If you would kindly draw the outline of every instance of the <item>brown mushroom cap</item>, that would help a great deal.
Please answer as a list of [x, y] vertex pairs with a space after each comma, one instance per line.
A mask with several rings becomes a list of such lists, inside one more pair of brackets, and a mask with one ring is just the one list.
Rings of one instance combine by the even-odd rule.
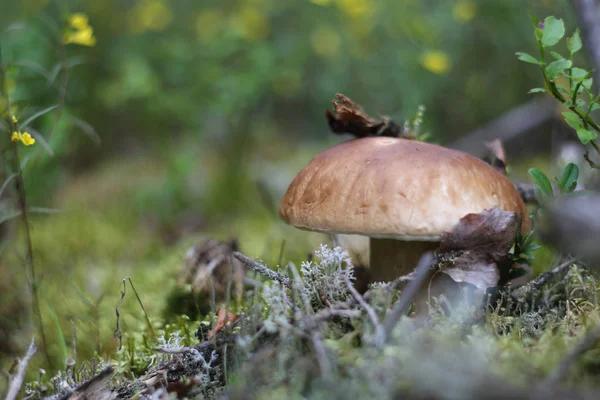
[[317, 155], [293, 180], [282, 200], [279, 212], [280, 218], [287, 223], [301, 229], [342, 234], [357, 234], [378, 238], [388, 238], [404, 240], [439, 241], [441, 233], [449, 231], [465, 214], [478, 213], [496, 206], [503, 210], [521, 213], [522, 219], [522, 232], [527, 233], [532, 225], [525, 204], [508, 178], [483, 161], [466, 153], [423, 142], [390, 137], [366, 137], [341, 143]]

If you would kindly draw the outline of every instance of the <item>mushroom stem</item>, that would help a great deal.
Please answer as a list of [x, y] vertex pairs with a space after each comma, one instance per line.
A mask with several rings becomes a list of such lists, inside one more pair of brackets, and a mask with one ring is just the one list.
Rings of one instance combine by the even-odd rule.
[[[402, 241], [391, 239], [378, 239], [370, 238], [370, 263], [369, 274], [370, 282], [388, 282], [413, 272], [420, 258], [425, 252], [436, 250], [441, 243], [432, 241]], [[429, 280], [426, 285], [420, 289], [415, 299], [415, 316], [423, 317], [428, 315], [432, 298], [439, 298], [442, 293], [447, 301], [441, 306], [447, 314], [460, 310], [466, 305], [483, 300], [483, 292], [477, 292], [475, 287], [465, 283], [458, 283], [444, 273], [437, 272]]]
[[412, 272], [416, 266], [420, 258], [425, 252], [434, 250], [438, 248], [440, 243], [436, 241], [403, 241], [392, 239], [384, 239], [370, 238], [370, 266], [369, 273], [371, 282], [391, 281], [401, 276], [406, 275]]

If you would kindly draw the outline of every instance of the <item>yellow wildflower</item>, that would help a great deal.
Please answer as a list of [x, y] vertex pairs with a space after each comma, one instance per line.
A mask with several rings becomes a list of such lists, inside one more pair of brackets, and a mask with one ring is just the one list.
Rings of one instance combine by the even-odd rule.
[[469, 21], [475, 17], [477, 9], [477, 5], [473, 1], [467, 0], [459, 0], [455, 5], [452, 11], [454, 19], [459, 21], [465, 23]]
[[444, 52], [440, 51], [426, 51], [421, 57], [421, 63], [423, 67], [433, 73], [440, 75], [445, 74], [449, 70], [451, 66], [451, 62], [448, 56]]
[[93, 30], [89, 26], [83, 30], [72, 32], [65, 35], [64, 40], [64, 44], [71, 44], [69, 43], [93, 47], [96, 43], [96, 39], [93, 35]]
[[17, 142], [21, 141], [25, 146], [30, 146], [34, 144], [35, 143], [35, 139], [27, 132], [19, 132], [17, 131], [12, 133], [11, 140], [13, 142]]
[[21, 140], [24, 145], [27, 146], [33, 145], [35, 143], [35, 139], [27, 132], [23, 132], [21, 136]]
[[89, 24], [88, 22], [88, 18], [85, 14], [81, 13], [76, 13], [71, 15], [68, 19], [69, 24], [74, 28], [77, 30], [83, 30], [87, 28]]
[[76, 44], [86, 46], [94, 46], [96, 43], [96, 39], [93, 34], [93, 30], [88, 21], [88, 17], [84, 14], [80, 13], [74, 13], [67, 19], [70, 27], [63, 37], [63, 42], [66, 44]]
[[12, 115], [11, 118], [11, 122], [15, 124], [18, 122], [18, 118], [17, 120], [16, 116]]

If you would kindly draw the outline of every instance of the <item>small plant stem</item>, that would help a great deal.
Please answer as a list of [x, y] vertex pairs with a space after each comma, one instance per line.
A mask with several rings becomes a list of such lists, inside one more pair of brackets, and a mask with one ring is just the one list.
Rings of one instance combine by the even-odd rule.
[[[26, 255], [25, 259], [29, 278], [28, 280], [33, 300], [33, 313], [37, 316], [39, 332], [42, 343], [43, 351], [49, 366], [52, 367], [52, 362], [49, 354], [41, 311], [33, 255], [33, 249], [29, 221], [26, 192], [24, 182], [23, 173], [19, 156], [18, 149], [19, 143], [12, 143], [13, 158], [12, 156], [13, 167], [16, 172], [16, 188], [18, 199], [18, 204], [25, 235]], [[2, 92], [8, 113], [7, 120], [9, 127], [9, 135], [17, 131], [18, 127], [13, 119], [13, 114], [8, 92], [8, 86], [5, 67], [2, 56], [2, 49], [0, 45], [0, 78], [2, 82]]]

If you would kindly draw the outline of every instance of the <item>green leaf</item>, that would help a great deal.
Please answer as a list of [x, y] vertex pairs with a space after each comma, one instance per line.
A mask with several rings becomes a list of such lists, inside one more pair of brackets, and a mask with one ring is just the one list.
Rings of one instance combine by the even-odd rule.
[[591, 73], [591, 71], [588, 71], [582, 68], [577, 67], [573, 67], [571, 71], [571, 78], [577, 81], [580, 81], [587, 78]]
[[541, 247], [541, 245], [534, 243], [529, 245], [525, 248], [526, 253], [527, 252], [534, 251], [540, 249]]
[[535, 29], [538, 29], [539, 27], [539, 18], [537, 16], [533, 15], [530, 14], [529, 17], [530, 21]]
[[67, 60], [66, 65], [67, 69], [69, 69], [75, 66], [82, 65], [86, 63], [86, 58], [81, 56], [76, 56]]
[[40, 74], [47, 79], [48, 79], [49, 73], [42, 65], [33, 61], [24, 59], [25, 60], [18, 60], [11, 63], [13, 65], [14, 65], [30, 69]]
[[27, 156], [22, 159], [20, 165], [20, 169], [23, 171], [27, 165], [29, 161], [31, 158], [32, 154], [28, 154]]
[[551, 51], [550, 53], [555, 59], [559, 60], [566, 59], [563, 56], [558, 53], [554, 51]]
[[69, 118], [74, 125], [80, 129], [98, 146], [101, 142], [100, 137], [95, 130], [90, 124], [85, 121], [75, 117], [71, 116]]
[[[536, 198], [541, 205], [543, 203], [546, 196], [539, 186], [536, 186], [535, 189], [535, 194]], [[538, 210], [538, 214], [540, 214], [540, 211], [544, 209], [540, 208]]]
[[563, 37], [565, 33], [565, 28], [562, 19], [557, 19], [552, 16], [548, 16], [544, 21], [544, 27], [542, 33], [541, 42], [544, 47], [550, 47], [556, 45]]
[[575, 105], [580, 108], [585, 108], [587, 106], [587, 102], [585, 100], [581, 99], [577, 99]]
[[48, 79], [47, 83], [48, 87], [51, 87], [62, 69], [62, 65], [60, 64], [56, 64], [53, 68], [48, 74]]
[[600, 109], [600, 104], [596, 103], [595, 102], [592, 106], [590, 111], [594, 111]]
[[576, 187], [579, 174], [579, 170], [577, 165], [573, 163], [569, 163], [564, 169], [561, 177], [558, 183], [560, 188], [561, 194], [568, 193], [572, 192]]
[[16, 178], [18, 175], [19, 174], [13, 173], [7, 177], [2, 186], [1, 188], [0, 186], [0, 199], [4, 191], [12, 179]]
[[573, 54], [580, 50], [582, 47], [582, 42], [580, 36], [578, 28], [574, 33], [572, 37], [567, 39], [567, 47], [571, 54]]
[[554, 80], [559, 74], [564, 72], [567, 69], [571, 67], [572, 63], [571, 61], [562, 59], [564, 60], [558, 60], [552, 62], [546, 66], [546, 72], [550, 80]]
[[28, 126], [28, 125], [36, 119], [40, 117], [57, 108], [58, 108], [58, 105], [53, 105], [38, 112], [34, 114], [21, 123], [19, 123], [18, 129], [21, 130]]
[[18, 22], [8, 26], [4, 31], [3, 33], [7, 33], [12, 31], [23, 30], [31, 29], [31, 27], [24, 23]]
[[576, 129], [576, 131], [579, 139], [582, 144], [587, 144], [591, 141], [597, 138], [598, 134], [595, 132], [582, 127], [578, 129]]
[[546, 89], [544, 88], [534, 88], [528, 91], [530, 92], [527, 93], [539, 93], [546, 92]]
[[534, 168], [529, 169], [529, 174], [531, 175], [541, 191], [546, 195], [553, 196], [553, 189], [551, 184], [545, 174]]
[[[543, 34], [543, 31], [541, 29], [537, 28], [534, 30], [534, 34], [537, 41], [540, 42], [542, 38]], [[541, 44], [540, 45], [541, 47]]]
[[567, 111], [562, 113], [565, 119], [565, 121], [568, 125], [577, 130], [578, 129], [583, 128], [583, 125], [578, 115], [571, 111]]
[[516, 52], [518, 53], [514, 53], [518, 56], [518, 59], [525, 62], [534, 64], [539, 65], [540, 63], [541, 62], [534, 57], [526, 53], [522, 52]]
[[30, 133], [36, 140], [47, 153], [52, 157], [54, 157], [54, 154], [52, 149], [48, 143], [43, 136], [43, 135], [36, 131], [30, 128], [29, 131]]

